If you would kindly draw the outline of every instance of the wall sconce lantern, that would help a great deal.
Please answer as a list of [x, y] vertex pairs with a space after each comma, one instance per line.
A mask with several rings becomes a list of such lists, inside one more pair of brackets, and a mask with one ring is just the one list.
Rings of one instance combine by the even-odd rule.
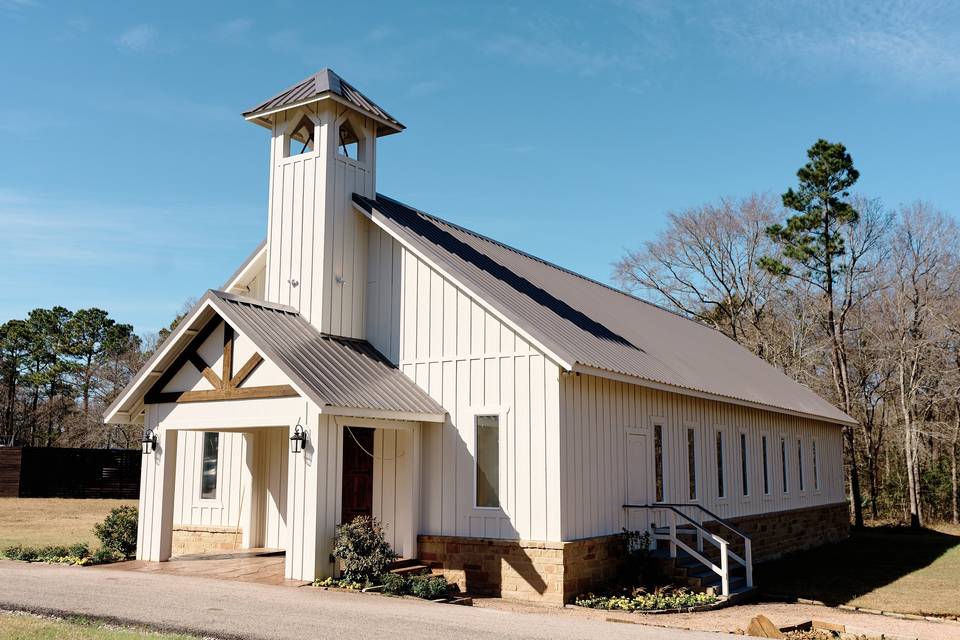
[[290, 452], [295, 454], [302, 453], [306, 442], [306, 433], [303, 428], [299, 423], [294, 427], [294, 432], [290, 439]]
[[155, 451], [158, 440], [157, 436], [152, 429], [147, 429], [145, 432], [141, 441], [142, 449], [142, 454], [147, 455]]

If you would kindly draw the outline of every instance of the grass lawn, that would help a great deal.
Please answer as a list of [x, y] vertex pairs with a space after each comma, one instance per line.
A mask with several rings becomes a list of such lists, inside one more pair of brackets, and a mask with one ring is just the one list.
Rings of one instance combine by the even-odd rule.
[[113, 507], [124, 505], [137, 506], [137, 500], [72, 499], [20, 498], [0, 498], [0, 548], [16, 544], [40, 546], [86, 542], [94, 549], [98, 546], [93, 531], [93, 525], [101, 521]]
[[918, 532], [895, 528], [881, 527], [853, 533], [850, 540], [804, 552], [758, 567], [758, 585], [765, 591], [819, 600], [831, 605], [845, 604], [878, 610], [929, 615], [960, 616], [960, 528], [946, 527]]
[[68, 620], [55, 620], [28, 615], [9, 613], [0, 613], [0, 640], [134, 640], [146, 638], [156, 640], [197, 640], [188, 636], [155, 633], [150, 631], [118, 628], [79, 618]]

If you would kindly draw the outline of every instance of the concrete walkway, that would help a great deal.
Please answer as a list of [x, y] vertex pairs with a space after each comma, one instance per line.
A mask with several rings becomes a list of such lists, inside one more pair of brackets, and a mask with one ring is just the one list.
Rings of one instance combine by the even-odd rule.
[[126, 623], [142, 624], [165, 630], [204, 634], [221, 638], [296, 640], [307, 638], [363, 638], [472, 639], [516, 638], [550, 639], [567, 638], [610, 640], [630, 639], [651, 640], [691, 640], [730, 637], [706, 632], [674, 630], [544, 613], [526, 613], [438, 604], [376, 595], [325, 591], [308, 587], [275, 586], [151, 572], [123, 571], [99, 567], [71, 567], [0, 560], [0, 608], [55, 614], [79, 614]]

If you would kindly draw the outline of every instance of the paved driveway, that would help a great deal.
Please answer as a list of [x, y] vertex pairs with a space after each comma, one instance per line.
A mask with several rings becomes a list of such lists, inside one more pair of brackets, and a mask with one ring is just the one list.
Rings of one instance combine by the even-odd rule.
[[165, 630], [204, 633], [223, 638], [258, 638], [274, 640], [313, 638], [414, 638], [421, 639], [566, 638], [686, 640], [720, 638], [719, 634], [675, 630], [541, 613], [524, 613], [438, 604], [375, 595], [324, 591], [308, 587], [274, 586], [167, 574], [118, 571], [105, 568], [46, 565], [0, 560], [0, 608], [29, 610], [44, 613], [75, 613], [112, 619], [119, 622], [148, 624]]

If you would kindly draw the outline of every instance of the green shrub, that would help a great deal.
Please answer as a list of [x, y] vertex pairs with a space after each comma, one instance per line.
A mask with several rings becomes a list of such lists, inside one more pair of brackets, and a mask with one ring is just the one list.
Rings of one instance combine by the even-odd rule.
[[124, 554], [112, 549], [101, 547], [89, 557], [89, 564], [97, 565], [100, 564], [107, 564], [124, 560], [125, 558]]
[[368, 516], [358, 516], [351, 522], [338, 527], [333, 551], [333, 555], [343, 561], [344, 570], [343, 575], [346, 580], [353, 582], [368, 583], [383, 575], [389, 564], [398, 557], [385, 540], [381, 525], [375, 518]]
[[405, 576], [393, 573], [387, 573], [382, 576], [381, 580], [383, 587], [383, 592], [390, 595], [400, 596], [409, 593], [409, 583]]
[[75, 557], [86, 558], [90, 556], [90, 551], [87, 543], [76, 543], [67, 547], [67, 551], [66, 555]]
[[29, 547], [25, 547], [21, 545], [9, 546], [3, 550], [3, 556], [9, 559], [30, 562], [37, 560], [38, 549]]
[[94, 533], [101, 542], [102, 547], [118, 552], [125, 558], [132, 556], [136, 553], [138, 513], [137, 507], [127, 506], [113, 508], [103, 522], [94, 526]]
[[438, 599], [447, 595], [449, 588], [448, 584], [443, 576], [426, 574], [424, 575], [412, 576], [409, 580], [410, 593], [415, 596], [420, 598], [432, 600]]

